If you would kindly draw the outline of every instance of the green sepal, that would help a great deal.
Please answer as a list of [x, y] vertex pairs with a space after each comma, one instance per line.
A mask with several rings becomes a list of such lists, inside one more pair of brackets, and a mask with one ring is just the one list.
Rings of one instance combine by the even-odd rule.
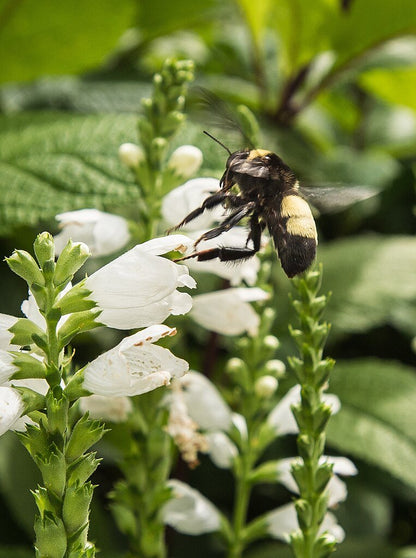
[[56, 302], [55, 307], [59, 308], [62, 315], [80, 312], [91, 309], [97, 306], [96, 302], [88, 298], [91, 294], [92, 291], [85, 287], [85, 279], [84, 279], [73, 287]]
[[78, 370], [75, 374], [71, 376], [64, 390], [64, 392], [67, 398], [71, 402], [78, 399], [82, 397], [91, 395], [91, 392], [83, 388], [84, 376], [85, 367], [81, 368], [83, 369]]
[[314, 455], [315, 451], [315, 446], [314, 439], [310, 435], [304, 434], [300, 434], [297, 438], [297, 445], [299, 454], [305, 462], [309, 462]]
[[47, 455], [48, 451], [48, 447], [49, 443], [48, 434], [46, 430], [41, 421], [40, 420], [39, 424], [26, 424], [26, 431], [16, 432], [21, 442], [33, 459], [37, 455]]
[[327, 513], [328, 509], [328, 493], [324, 491], [320, 494], [319, 495], [316, 502], [316, 510], [317, 518], [316, 518], [319, 525], [323, 522], [324, 518]]
[[67, 487], [63, 502], [62, 516], [68, 536], [70, 537], [76, 534], [78, 535], [86, 526], [88, 522], [89, 505], [90, 505], [92, 499], [94, 487], [90, 481], [83, 484], [77, 484]]
[[35, 455], [34, 459], [42, 475], [43, 482], [46, 489], [53, 494], [59, 501], [63, 496], [65, 490], [66, 480], [66, 464], [65, 457], [61, 451], [57, 448], [55, 444], [49, 446], [47, 454], [44, 453]]
[[31, 354], [27, 352], [13, 351], [9, 351], [13, 356], [13, 363], [18, 369], [11, 377], [12, 381], [14, 379], [41, 378], [45, 378], [46, 374], [46, 367], [43, 361], [35, 357]]
[[81, 484], [85, 483], [97, 468], [101, 460], [96, 458], [96, 452], [92, 452], [83, 455], [75, 461], [70, 464], [67, 469], [67, 485], [72, 486], [77, 484]]
[[[117, 526], [120, 531], [124, 534], [133, 539], [137, 536], [137, 530], [138, 528], [136, 518], [132, 509], [127, 505], [121, 504], [118, 502], [112, 502], [110, 505], [111, 510]], [[114, 496], [114, 493], [111, 495]]]
[[41, 270], [33, 257], [27, 252], [23, 250], [15, 250], [11, 256], [5, 259], [11, 270], [26, 281], [29, 287], [34, 283], [43, 286], [46, 284]]
[[246, 525], [244, 532], [244, 541], [246, 545], [255, 541], [263, 538], [270, 537], [269, 530], [269, 522], [268, 518], [269, 512], [255, 519]]
[[294, 461], [291, 466], [291, 473], [296, 483], [301, 494], [307, 489], [308, 483], [308, 474], [305, 466], [303, 462], [298, 462]]
[[315, 476], [315, 484], [317, 492], [323, 492], [333, 475], [333, 463], [325, 462], [318, 466]]
[[263, 463], [251, 471], [248, 477], [249, 482], [253, 484], [264, 483], [273, 483], [278, 482], [279, 478], [279, 460], [272, 460]]
[[18, 386], [13, 386], [14, 389], [19, 392], [22, 399], [24, 403], [24, 414], [37, 410], [45, 408], [45, 397], [37, 392], [29, 388]]
[[33, 496], [41, 518], [48, 514], [54, 515], [55, 510], [54, 506], [50, 500], [48, 491], [45, 487], [40, 486], [35, 490], [30, 490]]
[[72, 240], [69, 240], [57, 260], [54, 276], [54, 285], [57, 287], [61, 287], [71, 281], [76, 271], [80, 269], [90, 255], [90, 252], [87, 246], [83, 243], [73, 243]]
[[289, 535], [290, 545], [292, 546], [293, 552], [296, 558], [301, 558], [305, 555], [304, 546], [305, 542], [303, 533], [299, 530], [296, 530]]
[[59, 350], [62, 350], [65, 346], [69, 344], [73, 337], [82, 332], [88, 331], [102, 325], [102, 324], [95, 320], [101, 312], [100, 310], [85, 310], [87, 311], [78, 312], [74, 314], [70, 314], [69, 316], [58, 330], [58, 342]]
[[320, 433], [324, 431], [330, 418], [332, 414], [332, 407], [325, 403], [321, 403], [314, 413], [313, 418], [313, 427], [316, 432]]
[[67, 547], [67, 538], [65, 528], [62, 520], [50, 512], [45, 512], [42, 518], [40, 516], [36, 517], [34, 527], [36, 535], [36, 540], [35, 544], [36, 556], [39, 558], [51, 557], [56, 558], [64, 558]]
[[313, 515], [313, 511], [310, 503], [306, 499], [298, 498], [294, 503], [297, 515], [299, 525], [302, 531], [306, 531], [311, 524]]
[[43, 232], [38, 234], [34, 242], [33, 246], [35, 255], [40, 266], [42, 267], [46, 261], [50, 260], [54, 261], [55, 257], [55, 247], [53, 237], [49, 232]]
[[49, 260], [45, 261], [42, 267], [42, 269], [43, 275], [47, 284], [51, 283], [54, 277], [56, 265], [54, 260]]
[[104, 424], [97, 420], [90, 420], [87, 414], [78, 420], [74, 427], [65, 452], [68, 462], [76, 460], [93, 445], [99, 441], [107, 430], [105, 429]]
[[323, 533], [317, 540], [314, 545], [313, 552], [314, 557], [319, 558], [328, 558], [336, 549], [337, 543], [333, 536], [327, 533]]
[[335, 360], [331, 358], [327, 357], [319, 362], [316, 366], [314, 374], [315, 382], [317, 387], [322, 387], [328, 383], [329, 376], [335, 364]]
[[42, 332], [42, 334], [34, 333], [32, 336], [32, 340], [34, 344], [35, 344], [46, 354], [48, 353], [49, 347], [47, 336]]
[[34, 297], [36, 301], [38, 307], [41, 313], [43, 312], [46, 307], [47, 295], [47, 289], [43, 286], [35, 282], [30, 285], [30, 290]]
[[11, 343], [16, 345], [23, 346], [28, 346], [34, 344], [33, 336], [35, 335], [39, 338], [43, 338], [42, 344], [47, 345], [47, 338], [45, 332], [36, 324], [32, 321], [26, 318], [19, 318], [8, 330], [13, 334], [13, 338], [11, 339]]
[[298, 383], [302, 385], [304, 382], [306, 378], [303, 362], [300, 358], [292, 356], [291, 356], [287, 358], [289, 365], [295, 373]]
[[50, 432], [63, 434], [67, 426], [68, 409], [69, 403], [58, 385], [58, 397], [51, 391], [49, 391], [46, 397], [46, 404], [48, 412], [49, 422], [49, 428]]

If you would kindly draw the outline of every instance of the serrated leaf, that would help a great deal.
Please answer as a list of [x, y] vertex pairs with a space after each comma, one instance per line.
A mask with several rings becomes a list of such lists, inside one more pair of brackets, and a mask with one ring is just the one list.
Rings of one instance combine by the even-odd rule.
[[414, 369], [396, 362], [388, 362], [371, 358], [346, 361], [338, 361], [330, 379], [330, 391], [341, 399], [341, 410], [330, 419], [327, 432], [328, 441], [331, 446], [381, 468], [416, 492], [416, 476], [414, 468], [416, 457], [416, 435], [414, 411], [416, 400], [416, 378]]
[[57, 75], [82, 72], [100, 65], [115, 47], [122, 33], [133, 24], [136, 7], [134, 0], [125, 0], [121, 2], [114, 0], [73, 0], [69, 2], [55, 2], [51, 0], [38, 0], [34, 2], [10, 2], [10, 0], [0, 0], [0, 15], [2, 22], [2, 32], [0, 36], [0, 58], [2, 62], [1, 81], [21, 81], [33, 79], [46, 74]]
[[57, 213], [74, 209], [92, 207], [103, 209], [134, 202], [138, 197], [138, 191], [131, 174], [118, 160], [117, 147], [125, 141], [134, 141], [136, 119], [134, 115], [80, 116], [57, 113], [16, 115], [0, 118], [0, 142], [2, 146], [0, 164], [0, 234], [10, 233], [11, 226], [35, 224], [42, 220], [51, 220]]
[[416, 238], [405, 236], [390, 237], [377, 235], [358, 237], [339, 240], [320, 247], [318, 253], [318, 260], [323, 262], [324, 270], [322, 291], [332, 291], [331, 301], [324, 316], [332, 325], [331, 339], [341, 332], [359, 332], [388, 323], [416, 335], [416, 283], [413, 279], [416, 275]]

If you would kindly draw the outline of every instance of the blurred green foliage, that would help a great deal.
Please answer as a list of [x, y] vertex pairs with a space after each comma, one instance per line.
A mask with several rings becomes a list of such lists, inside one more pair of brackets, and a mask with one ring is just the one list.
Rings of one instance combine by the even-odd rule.
[[[0, 111], [0, 227], [2, 256], [9, 255], [13, 248], [31, 246], [35, 233], [45, 228], [55, 231], [54, 214], [67, 210], [94, 206], [136, 218], [135, 202], [139, 195], [131, 175], [116, 158], [121, 142], [137, 141], [136, 126], [141, 97], [148, 96], [152, 75], [167, 57], [192, 58], [196, 65], [196, 86], [188, 99], [188, 121], [171, 146], [194, 142], [204, 151], [203, 175], [221, 176], [226, 158], [220, 148], [201, 133], [207, 128], [233, 150], [247, 142], [229, 123], [230, 115], [222, 106], [205, 104], [199, 87], [209, 90], [233, 108], [242, 102], [259, 117], [262, 146], [275, 151], [296, 171], [304, 183], [343, 183], [374, 186], [381, 190], [378, 196], [335, 215], [322, 215], [318, 222], [320, 244], [317, 257], [324, 263], [324, 291], [333, 291], [326, 318], [333, 324], [328, 349], [338, 360], [330, 390], [340, 396], [344, 407], [331, 421], [328, 435], [330, 450], [353, 457], [361, 472], [351, 483], [351, 496], [338, 512], [348, 538], [338, 551], [339, 557], [354, 558], [372, 556], [395, 558], [414, 556], [416, 513], [415, 363], [416, 309], [415, 171], [416, 167], [416, 3], [412, 0], [262, 0], [175, 0], [102, 0], [65, 2], [0, 0]], [[34, 469], [15, 440], [7, 436], [0, 439], [0, 483], [3, 507], [10, 518], [0, 529], [0, 556], [23, 557], [29, 554], [32, 520], [27, 486], [35, 487]], [[93, 538], [113, 558], [124, 543], [111, 536], [104, 497], [112, 472], [110, 461], [98, 472], [103, 489], [99, 497]], [[289, 282], [276, 264], [274, 276], [277, 313], [276, 332], [282, 340], [282, 355], [294, 353], [286, 325], [293, 317], [288, 302]], [[0, 311], [17, 314], [23, 294], [3, 263], [0, 267], [0, 285], [4, 294]], [[206, 492], [215, 484], [225, 486], [228, 479], [203, 460], [201, 468], [190, 476]], [[197, 540], [172, 535], [172, 556], [191, 557]], [[252, 554], [262, 558], [290, 555], [283, 545], [269, 542], [253, 548]], [[259, 496], [259, 508], [268, 509], [289, 498], [287, 494], [266, 489]], [[186, 335], [203, 348], [207, 335], [193, 326], [193, 331], [181, 334], [177, 346], [185, 347]], [[199, 556], [221, 556], [221, 550], [208, 536]], [[80, 359], [93, 357], [94, 337], [79, 346]], [[200, 285], [215, 285], [216, 279], [201, 276]], [[191, 364], [202, 369], [196, 351], [191, 353]], [[223, 339], [220, 349], [227, 351], [230, 343]], [[223, 507], [229, 506], [231, 499], [224, 496]]]

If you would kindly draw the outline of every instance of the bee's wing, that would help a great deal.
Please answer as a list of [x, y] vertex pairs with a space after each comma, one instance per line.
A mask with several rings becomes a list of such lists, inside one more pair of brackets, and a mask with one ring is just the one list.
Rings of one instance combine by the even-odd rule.
[[321, 186], [303, 186], [298, 189], [303, 197], [321, 213], [335, 213], [341, 211], [358, 202], [368, 199], [377, 195], [380, 191], [377, 187], [358, 185], [332, 184], [328, 184]]

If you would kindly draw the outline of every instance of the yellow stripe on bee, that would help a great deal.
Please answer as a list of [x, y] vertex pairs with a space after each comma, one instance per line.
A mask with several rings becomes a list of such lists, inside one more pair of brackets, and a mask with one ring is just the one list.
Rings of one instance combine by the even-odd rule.
[[293, 195], [283, 196], [281, 207], [281, 215], [283, 218], [287, 218], [286, 227], [288, 233], [292, 235], [297, 235], [309, 238], [317, 238], [317, 233], [315, 223], [309, 205], [304, 199], [299, 196]]
[[263, 157], [271, 153], [269, 150], [259, 149], [254, 149], [249, 152], [249, 154], [247, 158], [247, 160], [252, 160], [256, 158], [257, 157]]

